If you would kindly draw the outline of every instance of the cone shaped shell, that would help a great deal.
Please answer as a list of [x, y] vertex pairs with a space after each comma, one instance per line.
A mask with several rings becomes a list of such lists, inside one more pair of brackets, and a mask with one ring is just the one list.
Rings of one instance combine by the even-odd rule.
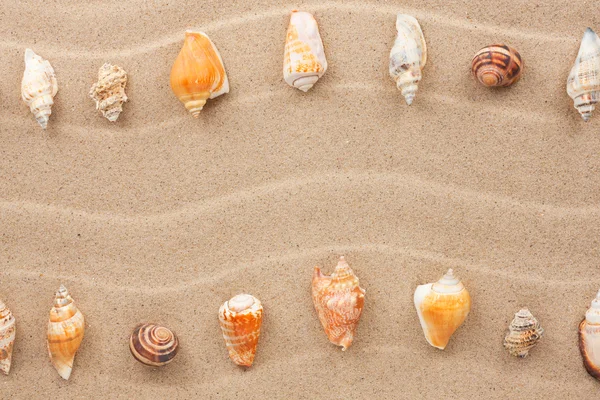
[[30, 49], [26, 49], [25, 54], [25, 69], [22, 80], [21, 87], [21, 95], [24, 102], [29, 106], [31, 111], [39, 124], [45, 130], [51, 113], [51, 108], [54, 103], [53, 99], [58, 90], [57, 82], [54, 70], [48, 61], [37, 55]]
[[472, 59], [472, 72], [479, 82], [485, 86], [490, 87], [504, 87], [509, 86], [516, 82], [520, 77], [523, 69], [523, 62], [521, 56], [518, 51], [511, 47], [503, 44], [495, 44], [484, 48], [478, 51]]
[[305, 92], [308, 91], [327, 70], [327, 61], [325, 57], [324, 49], [316, 21], [310, 13], [294, 10], [291, 14], [290, 21], [286, 36], [283, 71], [284, 79], [289, 85]]
[[319, 267], [315, 267], [312, 282], [312, 298], [319, 319], [330, 342], [346, 350], [352, 343], [364, 305], [365, 290], [359, 287], [359, 280], [343, 257], [341, 257], [335, 270], [330, 276], [323, 275]]
[[219, 52], [216, 47], [206, 34], [202, 32], [186, 31], [183, 46], [171, 70], [170, 81], [171, 87], [174, 93], [192, 115], [197, 118], [208, 99], [212, 99], [229, 92], [229, 85], [223, 62]]
[[98, 76], [98, 81], [91, 87], [89, 95], [96, 103], [96, 109], [102, 112], [103, 116], [107, 118], [110, 122], [115, 122], [118, 118], [123, 109], [122, 106], [128, 99], [125, 93], [125, 89], [127, 82], [127, 73], [121, 67], [106, 63], [99, 69]]
[[253, 364], [259, 338], [263, 315], [263, 308], [261, 302], [256, 298], [247, 294], [241, 294], [234, 297], [222, 305], [219, 310], [219, 321], [225, 343], [231, 360], [238, 365], [249, 367]]
[[8, 375], [10, 370], [11, 365], [13, 348], [16, 330], [16, 325], [14, 316], [5, 304], [0, 300], [0, 370], [4, 375]]
[[588, 28], [584, 34], [577, 57], [567, 80], [567, 92], [574, 102], [574, 107], [578, 110], [584, 121], [588, 121], [591, 117], [593, 111], [600, 98], [600, 38], [592, 29]]
[[62, 284], [55, 296], [54, 305], [50, 312], [47, 336], [49, 355], [52, 363], [61, 377], [67, 380], [71, 374], [75, 355], [82, 341], [84, 334], [84, 318], [81, 312], [77, 308], [74, 303], [66, 288]]
[[426, 339], [430, 345], [443, 350], [446, 346], [454, 332], [459, 328], [466, 318], [470, 310], [471, 304], [471, 299], [469, 294], [460, 281], [454, 275], [451, 268], [438, 282], [418, 286], [414, 295], [414, 301], [418, 316]]
[[179, 343], [176, 335], [168, 328], [156, 324], [148, 323], [138, 325], [133, 331], [130, 337], [130, 350], [134, 358], [145, 365], [158, 367], [163, 366], [171, 362], [176, 355], [179, 349]]
[[397, 87], [405, 98], [407, 105], [411, 105], [415, 97], [418, 85], [422, 78], [422, 72], [427, 60], [427, 49], [423, 33], [418, 22], [414, 17], [403, 14], [398, 14], [396, 22], [397, 36], [390, 53], [389, 62], [389, 73], [391, 77], [396, 83]]
[[600, 381], [600, 291], [592, 302], [591, 306], [586, 313], [586, 317], [582, 321], [579, 326], [579, 346], [583, 361], [584, 366], [589, 374]]
[[517, 312], [509, 327], [509, 330], [504, 341], [504, 347], [508, 350], [511, 355], [523, 358], [527, 356], [531, 348], [534, 347], [542, 336], [544, 332], [538, 321], [531, 313], [528, 309], [524, 308]]

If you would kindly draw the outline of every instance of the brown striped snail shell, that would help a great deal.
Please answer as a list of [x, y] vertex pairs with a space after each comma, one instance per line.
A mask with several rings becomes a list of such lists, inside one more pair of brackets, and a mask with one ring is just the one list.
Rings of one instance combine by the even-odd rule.
[[169, 329], [163, 326], [150, 323], [138, 325], [131, 334], [130, 341], [130, 350], [134, 358], [145, 365], [152, 366], [163, 366], [171, 362], [178, 352], [178, 340], [175, 334]]
[[518, 51], [511, 47], [503, 44], [495, 44], [483, 48], [476, 53], [472, 60], [472, 73], [482, 85], [489, 87], [504, 87], [509, 86], [519, 79], [523, 69], [523, 61]]

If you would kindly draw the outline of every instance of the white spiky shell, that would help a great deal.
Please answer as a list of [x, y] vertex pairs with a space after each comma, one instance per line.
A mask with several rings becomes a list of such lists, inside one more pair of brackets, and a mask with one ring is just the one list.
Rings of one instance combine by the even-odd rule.
[[527, 357], [529, 352], [537, 343], [543, 335], [544, 331], [539, 322], [531, 313], [527, 308], [523, 308], [519, 312], [515, 313], [515, 316], [510, 325], [504, 341], [504, 347], [508, 350], [511, 355], [522, 358]]
[[427, 60], [427, 52], [426, 43], [420, 26], [418, 22], [414, 17], [404, 14], [398, 14], [396, 22], [397, 36], [390, 53], [389, 68], [390, 77], [396, 82], [397, 87], [405, 98], [405, 100], [408, 105], [412, 104], [418, 88], [418, 84], [422, 78], [422, 72]]
[[24, 58], [25, 62], [25, 69], [21, 85], [21, 95], [23, 100], [30, 108], [40, 126], [45, 130], [51, 113], [51, 108], [54, 103], [53, 98], [56, 94], [58, 90], [57, 82], [54, 70], [48, 61], [37, 55], [30, 49], [26, 49]]
[[286, 37], [283, 71], [284, 79], [289, 85], [305, 92], [308, 91], [327, 70], [327, 63], [321, 38], [319, 32], [317, 23], [313, 16], [307, 12], [302, 12], [294, 10], [291, 15]]
[[98, 75], [98, 80], [91, 88], [89, 94], [92, 99], [96, 102], [96, 109], [102, 112], [103, 116], [107, 118], [110, 122], [115, 122], [118, 118], [123, 109], [122, 106], [128, 99], [125, 93], [125, 89], [127, 82], [127, 74], [123, 68], [106, 62], [99, 70]]
[[589, 120], [596, 105], [600, 100], [600, 39], [596, 33], [589, 27], [584, 33], [577, 57], [575, 63], [570, 72], [567, 82], [567, 92], [574, 101], [574, 106], [579, 112], [585, 121]]
[[0, 300], [0, 370], [3, 374], [8, 375], [11, 365], [14, 340], [15, 340], [16, 326], [15, 318], [8, 307]]
[[579, 329], [579, 345], [584, 365], [589, 374], [599, 380], [600, 380], [600, 290], [595, 299], [591, 302], [591, 306], [586, 312], [585, 317], [580, 324]]

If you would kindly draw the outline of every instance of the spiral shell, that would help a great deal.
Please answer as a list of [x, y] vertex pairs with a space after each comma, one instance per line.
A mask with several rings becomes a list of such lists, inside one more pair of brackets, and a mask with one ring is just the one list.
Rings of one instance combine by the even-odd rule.
[[567, 92], [574, 101], [574, 107], [578, 110], [582, 117], [586, 122], [590, 119], [595, 106], [600, 100], [600, 38], [592, 29], [588, 28], [584, 33], [577, 57], [568, 77], [567, 82]]
[[201, 111], [206, 103], [207, 99], [212, 99], [229, 92], [229, 84], [221, 56], [217, 48], [206, 34], [202, 32], [186, 31], [184, 44], [172, 68], [170, 78], [170, 84], [174, 93], [194, 118], [198, 118]]
[[527, 357], [529, 352], [537, 343], [542, 336], [544, 332], [538, 321], [526, 307], [517, 312], [509, 327], [509, 330], [504, 341], [504, 347], [508, 350], [511, 355], [522, 358]]
[[163, 326], [150, 323], [138, 325], [133, 331], [131, 335], [129, 344], [130, 350], [134, 358], [143, 364], [150, 366], [160, 367], [170, 363], [176, 355], [179, 349], [177, 336], [169, 329]]
[[430, 345], [443, 350], [446, 346], [454, 332], [459, 328], [466, 318], [470, 310], [471, 304], [471, 299], [469, 294], [460, 280], [454, 276], [453, 270], [449, 269], [447, 273], [437, 282], [418, 286], [414, 295], [414, 302], [421, 325], [426, 339]]
[[57, 82], [54, 70], [48, 61], [37, 55], [30, 49], [26, 49], [24, 58], [25, 62], [25, 69], [21, 85], [21, 95], [23, 100], [30, 108], [40, 126], [45, 130], [51, 113], [51, 108], [54, 103], [53, 98], [56, 94], [58, 90]]
[[231, 360], [238, 365], [250, 367], [254, 359], [260, 334], [263, 314], [263, 308], [261, 302], [256, 298], [247, 294], [241, 294], [234, 297], [222, 305], [219, 310], [219, 320], [226, 346]]
[[127, 73], [121, 67], [106, 63], [99, 69], [98, 76], [98, 81], [91, 88], [89, 94], [92, 99], [96, 102], [96, 109], [102, 112], [103, 116], [112, 122], [116, 121], [123, 109], [122, 106], [128, 99], [125, 93], [125, 89], [127, 82]]
[[423, 33], [418, 22], [414, 17], [398, 13], [396, 23], [397, 37], [390, 53], [389, 64], [389, 73], [391, 77], [396, 83], [397, 87], [405, 98], [405, 100], [408, 105], [412, 104], [418, 88], [418, 84], [422, 78], [422, 72], [427, 60], [427, 49]]
[[61, 377], [68, 380], [71, 374], [75, 355], [82, 341], [84, 334], [84, 318], [82, 314], [75, 305], [73, 300], [65, 287], [61, 285], [55, 296], [53, 308], [50, 311], [50, 316], [47, 335], [48, 350], [51, 361]]
[[284, 55], [283, 74], [285, 82], [291, 86], [297, 88], [303, 92], [307, 92], [327, 70], [327, 63], [321, 38], [316, 20], [310, 13], [294, 10], [291, 14], [290, 21], [286, 36]]
[[0, 300], [0, 370], [4, 375], [8, 375], [10, 370], [11, 364], [14, 340], [15, 340], [16, 326], [15, 319], [9, 308]]
[[482, 85], [489, 87], [504, 87], [512, 85], [519, 79], [523, 69], [523, 62], [521, 56], [518, 51], [511, 47], [503, 44], [495, 44], [483, 48], [476, 53], [472, 60], [472, 73]]
[[585, 317], [579, 325], [579, 346], [583, 361], [584, 366], [589, 374], [600, 381], [600, 290], [585, 315]]
[[319, 267], [315, 267], [312, 282], [312, 298], [319, 319], [331, 343], [342, 347], [343, 352], [352, 344], [354, 336], [364, 305], [365, 290], [360, 288], [358, 279], [342, 256], [331, 276], [327, 276], [322, 273]]

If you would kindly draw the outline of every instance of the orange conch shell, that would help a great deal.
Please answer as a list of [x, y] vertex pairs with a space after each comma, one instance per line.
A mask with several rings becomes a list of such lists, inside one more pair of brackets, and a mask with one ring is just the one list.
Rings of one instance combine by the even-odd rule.
[[325, 57], [323, 45], [319, 32], [317, 22], [310, 13], [294, 10], [291, 15], [289, 25], [286, 36], [283, 71], [284, 79], [289, 85], [305, 92], [309, 90], [326, 71], [327, 67], [327, 62]]
[[219, 310], [219, 320], [226, 346], [231, 360], [238, 365], [250, 367], [253, 363], [260, 334], [260, 330], [262, 322], [263, 310], [261, 302], [256, 298], [247, 294], [241, 294], [234, 297], [222, 305]]
[[55, 295], [54, 305], [50, 312], [50, 316], [47, 335], [49, 356], [54, 366], [62, 378], [68, 380], [71, 374], [75, 355], [82, 341], [84, 334], [84, 318], [81, 312], [77, 308], [67, 290], [62, 284]]
[[11, 365], [13, 347], [16, 331], [15, 319], [9, 308], [0, 300], [0, 370], [3, 374], [8, 375]]
[[579, 326], [579, 345], [584, 365], [588, 373], [596, 379], [600, 380], [600, 290], [596, 297], [592, 302], [590, 307], [587, 311], [584, 318]]
[[312, 295], [315, 308], [322, 325], [330, 341], [345, 350], [351, 345], [363, 309], [365, 290], [359, 287], [359, 279], [357, 278], [342, 255], [334, 272], [329, 276], [323, 275], [319, 267], [315, 267], [312, 282]]
[[454, 276], [452, 268], [437, 282], [418, 286], [414, 295], [414, 302], [426, 340], [433, 346], [443, 350], [448, 343], [452, 335], [465, 320], [469, 312], [471, 304], [471, 299], [469, 294], [460, 280]]
[[171, 87], [174, 93], [192, 115], [197, 119], [208, 98], [212, 99], [229, 92], [229, 84], [221, 56], [216, 47], [206, 34], [201, 32], [186, 31], [184, 44], [171, 70], [170, 81]]

